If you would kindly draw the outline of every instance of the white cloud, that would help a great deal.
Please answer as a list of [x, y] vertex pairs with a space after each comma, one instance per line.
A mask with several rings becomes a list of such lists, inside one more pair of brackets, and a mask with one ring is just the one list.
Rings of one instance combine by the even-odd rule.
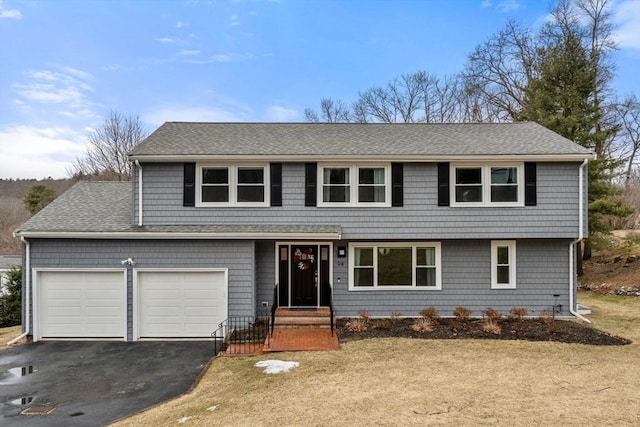
[[49, 70], [30, 70], [24, 73], [25, 81], [13, 85], [23, 105], [28, 101], [40, 104], [62, 104], [68, 111], [72, 111], [76, 117], [96, 117], [92, 109], [95, 104], [88, 99], [88, 95], [93, 92], [93, 87], [87, 82], [94, 77], [86, 72], [71, 67], [55, 65]]
[[178, 21], [176, 24], [176, 28], [178, 28], [179, 29], [184, 27], [188, 25], [182, 21]]
[[183, 50], [179, 52], [178, 51], [178, 55], [184, 56], [197, 55], [201, 52], [198, 50]]
[[614, 37], [621, 48], [628, 48], [640, 50], [640, 1], [636, 0], [625, 0], [613, 5], [615, 9], [613, 14], [617, 29], [614, 32]]
[[483, 0], [481, 4], [482, 9], [483, 8], [487, 8], [492, 6], [492, 4], [491, 0]]
[[266, 114], [267, 120], [271, 121], [284, 122], [288, 122], [293, 121], [298, 118], [299, 115], [297, 111], [293, 109], [289, 109], [281, 106], [271, 106], [267, 108]]
[[68, 176], [66, 169], [71, 165], [75, 158], [86, 151], [86, 137], [69, 128], [63, 127], [45, 127], [41, 128], [21, 125], [11, 126], [0, 130], [0, 178], [43, 178], [47, 177], [60, 178]]
[[517, 0], [506, 0], [502, 1], [497, 4], [497, 8], [499, 12], [504, 13], [519, 9], [521, 6], [520, 2]]
[[232, 15], [230, 18], [230, 25], [233, 26], [239, 26], [240, 24], [239, 20], [237, 15]]
[[158, 41], [158, 42], [167, 44], [176, 42], [177, 40], [172, 38], [166, 37], [163, 37], [159, 38], [155, 38], [154, 40]]
[[21, 19], [22, 17], [20, 10], [16, 9], [5, 9], [4, 6], [4, 2], [0, 0], [0, 19]]

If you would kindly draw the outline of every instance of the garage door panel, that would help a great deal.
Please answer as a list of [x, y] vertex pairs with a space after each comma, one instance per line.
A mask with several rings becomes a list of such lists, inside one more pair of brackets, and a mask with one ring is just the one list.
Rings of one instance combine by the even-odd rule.
[[139, 334], [141, 338], [182, 337], [208, 337], [226, 317], [226, 284], [224, 272], [140, 272], [138, 278], [138, 304]]
[[40, 338], [123, 338], [126, 325], [126, 286], [123, 273], [119, 272], [46, 271], [39, 273], [39, 280], [38, 289]]

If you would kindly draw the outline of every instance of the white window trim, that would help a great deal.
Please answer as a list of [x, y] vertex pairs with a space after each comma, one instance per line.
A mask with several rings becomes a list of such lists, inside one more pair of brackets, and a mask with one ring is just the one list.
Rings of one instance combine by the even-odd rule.
[[[516, 240], [499, 240], [497, 241], [491, 241], [491, 289], [516, 289]], [[497, 257], [498, 247], [508, 247], [509, 253], [509, 284], [504, 284], [498, 283], [497, 270], [498, 265], [497, 262]]]
[[[361, 242], [356, 243], [349, 243], [348, 247], [349, 253], [348, 257], [349, 279], [349, 291], [356, 291], [397, 290], [406, 290], [431, 291], [442, 290], [441, 244], [440, 242]], [[396, 248], [412, 248], [412, 286], [378, 286], [377, 281], [377, 256], [379, 247]], [[354, 285], [355, 251], [357, 247], [373, 248], [375, 256], [373, 260], [374, 278], [374, 284], [370, 287], [358, 287]], [[435, 249], [436, 286], [416, 286], [417, 248], [422, 248], [425, 247], [434, 247]]]
[[[511, 162], [507, 163], [501, 162], [493, 162], [491, 163], [457, 163], [451, 164], [450, 171], [450, 207], [524, 207], [524, 162]], [[508, 167], [517, 168], [518, 201], [514, 202], [491, 202], [491, 168], [496, 167]], [[456, 202], [456, 168], [481, 168], [482, 188], [482, 202]]]
[[[339, 164], [328, 163], [324, 164], [318, 164], [317, 169], [317, 207], [391, 207], [391, 167], [390, 163], [378, 164], [380, 163], [370, 164]], [[358, 202], [358, 172], [360, 168], [383, 168], [385, 172], [385, 202], [381, 203], [377, 202]], [[349, 180], [350, 202], [323, 202], [324, 172], [325, 168], [349, 169]]]
[[[266, 207], [270, 206], [270, 169], [269, 164], [259, 163], [237, 164], [228, 164], [205, 163], [196, 165], [196, 207]], [[229, 202], [202, 202], [202, 171], [207, 168], [227, 168], [229, 175]], [[262, 168], [264, 180], [264, 202], [237, 202], [238, 180], [238, 168]]]

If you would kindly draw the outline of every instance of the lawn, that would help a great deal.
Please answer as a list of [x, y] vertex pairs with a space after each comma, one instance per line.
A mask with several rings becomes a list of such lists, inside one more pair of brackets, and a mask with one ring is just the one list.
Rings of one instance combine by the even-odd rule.
[[[21, 325], [9, 327], [4, 328], [0, 328], [0, 351], [4, 350], [8, 347], [7, 342], [20, 335], [22, 331], [21, 330]], [[24, 339], [17, 343], [14, 345], [18, 345], [24, 342]]]
[[[634, 343], [623, 346], [594, 346], [545, 342], [474, 340], [426, 340], [391, 338], [356, 341], [343, 344], [340, 351], [284, 353], [242, 358], [216, 358], [192, 392], [122, 421], [116, 426], [141, 426], [177, 425], [180, 418], [189, 417], [182, 426], [231, 425], [235, 426], [330, 425], [366, 426], [373, 425], [506, 425], [597, 425], [636, 426], [640, 424], [640, 298], [597, 296], [581, 292], [579, 301], [594, 308], [590, 318], [595, 326], [631, 339]], [[288, 374], [267, 375], [253, 365], [258, 361], [272, 358], [297, 361], [301, 366]]]

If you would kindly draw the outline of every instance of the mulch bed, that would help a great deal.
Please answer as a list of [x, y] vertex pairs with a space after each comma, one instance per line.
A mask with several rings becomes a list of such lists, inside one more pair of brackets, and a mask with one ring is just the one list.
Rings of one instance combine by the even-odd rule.
[[603, 332], [588, 325], [568, 320], [555, 320], [544, 322], [538, 319], [509, 320], [505, 319], [498, 323], [501, 330], [499, 334], [483, 331], [484, 320], [474, 319], [462, 322], [452, 318], [445, 318], [439, 319], [439, 324], [431, 326], [432, 332], [419, 332], [412, 329], [416, 319], [405, 319], [370, 319], [365, 323], [366, 331], [352, 331], [349, 322], [356, 319], [338, 319], [336, 324], [339, 340], [343, 342], [373, 338], [400, 337], [422, 339], [489, 339], [539, 341], [547, 341], [593, 345], [624, 345], [631, 344], [630, 340]]

